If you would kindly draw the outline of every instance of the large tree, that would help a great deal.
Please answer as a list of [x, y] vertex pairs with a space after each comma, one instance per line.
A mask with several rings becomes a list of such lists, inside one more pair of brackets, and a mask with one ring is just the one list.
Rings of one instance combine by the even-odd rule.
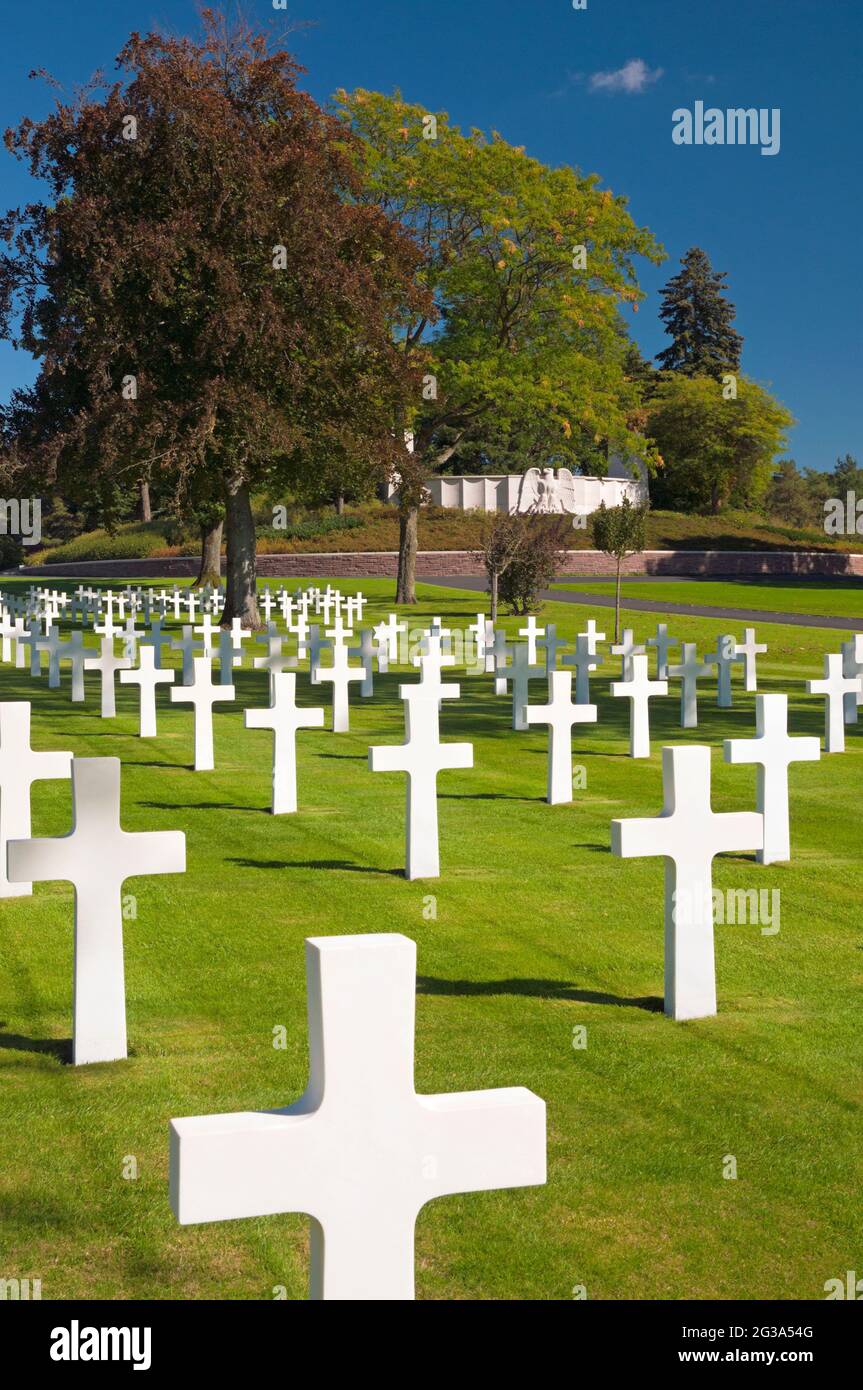
[[637, 227], [626, 209], [626, 200], [600, 188], [598, 179], [567, 167], [549, 168], [496, 135], [464, 134], [443, 115], [391, 96], [361, 90], [337, 95], [343, 120], [363, 144], [364, 198], [407, 229], [425, 253], [416, 282], [434, 296], [434, 311], [413, 312], [394, 323], [394, 334], [406, 358], [417, 367], [423, 381], [411, 408], [394, 425], [412, 433], [413, 454], [402, 462], [399, 478], [401, 525], [398, 601], [413, 602], [418, 514], [428, 476], [487, 440], [489, 458], [504, 462], [514, 451], [578, 468], [599, 445], [652, 459], [651, 447], [637, 425], [641, 388], [626, 368], [628, 339], [622, 328], [620, 305], [637, 309], [640, 296], [632, 261], [636, 255], [659, 261], [663, 254], [648, 230]]
[[714, 272], [707, 254], [701, 248], [690, 248], [681, 260], [682, 270], [673, 276], [661, 292], [662, 304], [660, 315], [672, 340], [671, 344], [657, 355], [661, 368], [692, 376], [705, 375], [718, 379], [725, 373], [739, 370], [743, 338], [733, 327], [736, 311], [726, 296], [726, 273]]
[[684, 511], [709, 511], [716, 513], [729, 504], [743, 506], [761, 501], [769, 484], [776, 456], [787, 447], [787, 431], [794, 422], [792, 415], [761, 386], [741, 376], [736, 382], [734, 394], [728, 394], [719, 382], [708, 376], [691, 377], [671, 372], [664, 374], [648, 401], [648, 430], [664, 461], [652, 489], [654, 505]]
[[424, 309], [415, 274], [421, 256], [407, 235], [359, 195], [358, 159], [344, 125], [297, 88], [298, 67], [290, 55], [241, 22], [234, 28], [206, 9], [201, 40], [133, 34], [118, 57], [119, 79], [108, 87], [96, 82], [38, 122], [26, 120], [5, 135], [7, 147], [50, 185], [50, 197], [0, 218], [0, 232], [10, 248], [0, 264], [0, 334], [11, 336], [41, 361], [35, 387], [16, 392], [2, 419], [6, 467], [58, 485], [68, 495], [98, 495], [108, 518], [118, 482], [169, 478], [180, 507], [222, 501], [227, 527], [227, 603], [223, 621], [258, 625], [252, 489], [285, 486], [317, 457], [364, 457], [384, 475], [405, 451], [391, 429], [404, 400], [412, 398], [411, 363], [392, 341], [391, 322]]

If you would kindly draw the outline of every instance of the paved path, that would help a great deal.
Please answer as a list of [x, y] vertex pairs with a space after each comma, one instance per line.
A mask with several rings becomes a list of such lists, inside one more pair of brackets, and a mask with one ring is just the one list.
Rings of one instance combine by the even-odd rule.
[[[863, 617], [854, 618], [779, 612], [771, 610], [694, 605], [672, 602], [625, 597], [622, 602], [622, 611], [635, 611], [678, 614], [699, 617], [727, 618], [740, 622], [756, 622], [863, 632]], [[583, 590], [555, 589], [541, 591], [543, 600], [615, 608], [614, 596]], [[417, 579], [419, 583], [487, 593], [487, 580], [482, 577], [455, 576]]]

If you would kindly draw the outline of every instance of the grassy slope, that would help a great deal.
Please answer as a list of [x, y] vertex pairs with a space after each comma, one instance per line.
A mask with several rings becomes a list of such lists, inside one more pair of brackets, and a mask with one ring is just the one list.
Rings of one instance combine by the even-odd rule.
[[[749, 735], [754, 697], [736, 693], [731, 712], [703, 701], [701, 730], [680, 732], [675, 697], [653, 703], [654, 753], [645, 763], [628, 759], [624, 703], [607, 698], [608, 664], [594, 683], [600, 724], [575, 731], [575, 760], [587, 767], [588, 783], [571, 808], [545, 805], [545, 734], [510, 732], [508, 700], [491, 697], [488, 680], [463, 679], [461, 702], [444, 707], [443, 737], [475, 742], [475, 770], [441, 775], [442, 878], [411, 885], [392, 872], [403, 863], [404, 779], [366, 771], [367, 744], [402, 738], [396, 672], [378, 682], [374, 700], [353, 702], [351, 735], [300, 733], [300, 814], [269, 817], [269, 736], [242, 730], [239, 709], [217, 715], [217, 772], [190, 772], [191, 713], [163, 707], [158, 742], [138, 741], [131, 691], [119, 694], [119, 718], [108, 727], [96, 715], [95, 690], [83, 709], [8, 667], [0, 668], [3, 699], [34, 698], [35, 746], [122, 756], [125, 828], [186, 830], [188, 874], [133, 882], [139, 918], [126, 926], [130, 1060], [72, 1071], [51, 1052], [70, 1033], [71, 895], [67, 884], [38, 885], [34, 898], [0, 905], [0, 1238], [4, 1275], [42, 1277], [44, 1297], [268, 1298], [283, 1283], [292, 1299], [305, 1295], [305, 1218], [289, 1215], [181, 1230], [167, 1206], [167, 1123], [171, 1116], [284, 1105], [303, 1090], [307, 1057], [302, 939], [308, 934], [401, 930], [420, 945], [416, 1083], [425, 1092], [526, 1084], [547, 1100], [551, 1165], [546, 1188], [450, 1198], [425, 1208], [417, 1225], [417, 1294], [423, 1298], [568, 1298], [574, 1284], [585, 1284], [590, 1298], [823, 1297], [824, 1281], [860, 1264], [860, 929], [858, 796], [863, 755], [857, 731], [846, 753], [792, 768], [793, 863], [759, 868], [747, 854], [717, 860], [716, 886], [781, 888], [782, 932], [768, 937], [752, 926], [717, 927], [718, 1017], [676, 1025], [657, 1012], [662, 986], [662, 868], [657, 860], [618, 862], [608, 854], [610, 818], [660, 810], [660, 743]], [[793, 733], [820, 733], [822, 703], [801, 692], [840, 635], [770, 625], [760, 685], [790, 691]], [[34, 833], [62, 833], [69, 823], [69, 787], [43, 782], [34, 789]], [[714, 807], [751, 808], [755, 770], [726, 767], [714, 751]], [[469, 621], [475, 597], [425, 588], [415, 615]], [[568, 636], [591, 610], [552, 604], [544, 612]], [[241, 673], [238, 706], [265, 702], [264, 676]], [[727, 623], [685, 619], [685, 635], [705, 646]], [[391, 581], [362, 583], [388, 610]], [[722, 1180], [724, 1155], [737, 1156], [738, 1181]], [[287, 1026], [288, 1051], [273, 1050], [272, 1028]], [[588, 1026], [587, 1050], [572, 1049], [574, 1025]], [[128, 1154], [138, 1158], [137, 1182], [120, 1176]], [[319, 703], [323, 692], [301, 682], [303, 703]], [[437, 920], [423, 918], [425, 894], [436, 896]], [[643, 640], [652, 622], [636, 614], [633, 626]]]
[[[830, 538], [821, 530], [807, 530], [781, 524], [771, 525], [756, 514], [730, 513], [720, 517], [691, 516], [654, 510], [648, 517], [647, 549], [707, 549], [856, 551], [859, 547], [859, 538]], [[183, 545], [166, 546], [160, 523], [122, 525], [113, 538], [100, 531], [92, 532], [50, 550], [28, 554], [27, 563], [55, 563], [79, 560], [199, 554], [195, 538]], [[399, 549], [399, 522], [394, 506], [374, 504], [349, 511], [364, 521], [362, 526], [347, 530], [335, 531], [304, 540], [261, 539], [259, 553], [304, 553], [344, 551], [383, 551]], [[420, 526], [420, 549], [427, 550], [477, 549], [481, 544], [485, 515], [431, 507], [423, 510]], [[593, 548], [591, 528], [573, 528], [569, 544], [572, 549]]]

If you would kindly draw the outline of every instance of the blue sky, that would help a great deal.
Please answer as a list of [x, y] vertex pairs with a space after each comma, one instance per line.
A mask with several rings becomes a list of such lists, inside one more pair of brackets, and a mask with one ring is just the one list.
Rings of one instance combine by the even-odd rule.
[[[863, 46], [863, 9], [857, 0], [587, 0], [587, 9], [575, 11], [572, 0], [291, 0], [287, 17], [266, 0], [245, 0], [245, 13], [264, 22], [307, 21], [287, 42], [308, 70], [303, 85], [322, 101], [339, 86], [401, 91], [464, 127], [492, 128], [548, 164], [568, 163], [601, 175], [604, 185], [629, 196], [631, 214], [663, 243], [670, 258], [660, 267], [638, 268], [647, 299], [630, 326], [645, 355], [651, 356], [667, 343], [657, 316], [659, 291], [688, 247], [702, 245], [717, 269], [726, 270], [744, 344], [743, 370], [773, 391], [798, 419], [789, 450], [801, 466], [831, 467], [836, 455], [851, 452], [863, 463], [863, 394], [860, 375], [863, 297], [859, 267], [861, 208], [859, 87]], [[131, 28], [194, 32], [197, 8], [193, 0], [6, 0], [0, 74], [0, 126], [46, 111], [51, 98], [44, 84], [26, 80], [30, 68], [46, 67], [69, 89], [101, 66], [110, 73], [115, 55]], [[712, 107], [780, 108], [782, 148], [770, 158], [751, 146], [680, 146], [671, 142], [672, 112], [700, 100]], [[35, 192], [24, 170], [3, 150], [0, 154], [0, 206], [18, 205]], [[0, 343], [0, 398], [35, 375], [32, 360]]]

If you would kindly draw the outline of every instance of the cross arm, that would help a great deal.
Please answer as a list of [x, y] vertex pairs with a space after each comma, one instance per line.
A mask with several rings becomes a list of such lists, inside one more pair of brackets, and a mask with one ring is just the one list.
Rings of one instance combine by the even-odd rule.
[[494, 1189], [540, 1185], [546, 1182], [546, 1107], [544, 1101], [524, 1087], [513, 1087], [493, 1090], [416, 1097], [422, 1113], [423, 1150], [430, 1163], [428, 1200], [446, 1195]]
[[290, 1115], [281, 1112], [248, 1112], [176, 1119], [170, 1122], [169, 1201], [175, 1216], [182, 1225], [244, 1218], [293, 1211], [315, 1215], [313, 1189], [319, 1188], [315, 1113]]

